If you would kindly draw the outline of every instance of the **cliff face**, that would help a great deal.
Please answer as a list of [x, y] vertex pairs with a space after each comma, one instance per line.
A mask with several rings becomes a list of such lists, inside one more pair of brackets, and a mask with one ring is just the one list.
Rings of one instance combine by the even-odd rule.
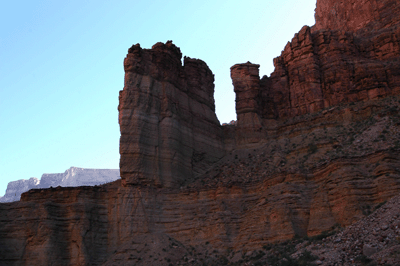
[[185, 57], [183, 67], [181, 61], [182, 55], [179, 48], [169, 42], [155, 44], [150, 50], [141, 48], [137, 45], [132, 46], [124, 62], [125, 74], [125, 88], [120, 92], [119, 117], [119, 122], [121, 130], [120, 149], [121, 158], [120, 165], [121, 177], [124, 184], [149, 184], [159, 186], [178, 187], [184, 180], [189, 179], [203, 172], [224, 155], [224, 149], [222, 141], [222, 130], [215, 113], [214, 95], [214, 77], [211, 71], [203, 61]]
[[[342, 103], [364, 101], [399, 94], [400, 90], [400, 15], [399, 6], [396, 1], [344, 1], [340, 3], [336, 1], [318, 1], [316, 12], [316, 25], [311, 28], [304, 26], [286, 46], [281, 55], [274, 59], [275, 70], [270, 77], [265, 76], [257, 82], [258, 73], [240, 73], [240, 78], [252, 80], [252, 94], [241, 95], [244, 85], [235, 81], [238, 75], [238, 67], [250, 67], [248, 63], [234, 66], [232, 70], [233, 83], [235, 88], [237, 100], [238, 121], [238, 125], [242, 124], [242, 118], [249, 123], [249, 118], [239, 115], [243, 111], [257, 114], [258, 120], [251, 123], [260, 124], [259, 119], [282, 119], [299, 115], [316, 112]], [[253, 70], [259, 65], [252, 65]]]
[[[128, 262], [137, 265], [166, 265], [170, 263], [187, 265], [185, 261], [194, 261], [193, 265], [201, 265], [205, 262], [214, 263], [221, 257], [242, 258], [249, 252], [258, 250], [272, 242], [290, 239], [296, 236], [316, 235], [340, 225], [347, 226], [364, 217], [381, 203], [397, 194], [400, 188], [399, 151], [386, 146], [393, 142], [389, 139], [375, 143], [384, 149], [368, 147], [369, 142], [361, 143], [365, 147], [353, 155], [348, 151], [358, 149], [341, 139], [349, 137], [346, 130], [327, 125], [327, 133], [324, 133], [323, 125], [309, 129], [310, 123], [290, 136], [289, 131], [268, 145], [262, 145], [257, 149], [238, 149], [221, 161], [208, 173], [193, 182], [188, 182], [178, 189], [135, 185], [122, 185], [120, 180], [103, 186], [91, 187], [39, 189], [24, 193], [20, 202], [0, 204], [0, 260], [6, 265], [50, 265], [55, 262], [59, 265], [124, 265]], [[366, 135], [380, 125], [377, 121], [367, 125], [361, 124]], [[334, 154], [329, 153], [334, 145], [340, 145], [342, 150]], [[318, 147], [313, 154], [308, 151], [313, 140]], [[352, 145], [358, 145], [365, 136], [356, 136]], [[328, 142], [330, 136], [339, 136], [332, 143]], [[314, 137], [329, 136], [317, 141]], [[328, 113], [319, 120], [330, 118]], [[292, 162], [294, 154], [299, 163]], [[400, 128], [395, 126], [390, 131]]]
[[[390, 6], [396, 13], [400, 2], [382, 1], [370, 13], [383, 12], [376, 22], [357, 23], [359, 17], [346, 15], [346, 4], [321, 0], [317, 5], [317, 24], [312, 28], [305, 26], [284, 49], [281, 56], [274, 60], [276, 68], [271, 77], [259, 78], [258, 65], [249, 63], [233, 65], [231, 72], [236, 98], [237, 122], [221, 127], [215, 115], [213, 75], [205, 63], [198, 59], [185, 58], [182, 66], [180, 49], [170, 42], [156, 44], [150, 49], [142, 49], [138, 44], [131, 47], [124, 62], [125, 84], [119, 99], [119, 122], [121, 130], [120, 153], [121, 180], [98, 187], [60, 188], [32, 190], [23, 194], [20, 203], [0, 204], [0, 260], [9, 265], [28, 264], [49, 265], [55, 261], [60, 265], [167, 265], [222, 265], [229, 261], [244, 264], [247, 257], [250, 261], [269, 260], [258, 250], [272, 242], [317, 235], [341, 226], [346, 227], [366, 216], [400, 191], [400, 112], [399, 29], [396, 17], [389, 23], [384, 9]], [[347, 18], [348, 29], [339, 30], [334, 21], [321, 22], [325, 7]], [[355, 8], [365, 2], [354, 1]], [[362, 31], [371, 26], [373, 30]]]

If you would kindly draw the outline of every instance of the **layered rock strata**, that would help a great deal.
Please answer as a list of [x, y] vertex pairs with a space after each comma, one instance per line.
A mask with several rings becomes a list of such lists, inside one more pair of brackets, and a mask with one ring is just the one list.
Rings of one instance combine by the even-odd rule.
[[[46, 265], [57, 260], [57, 265], [121, 265], [128, 263], [143, 265], [154, 263], [158, 265], [183, 264], [192, 259], [202, 266], [203, 262], [215, 263], [219, 256], [228, 256], [227, 249], [242, 255], [274, 242], [290, 239], [296, 236], [314, 236], [338, 226], [347, 226], [368, 215], [369, 211], [400, 192], [400, 133], [399, 98], [394, 97], [381, 100], [334, 108], [313, 116], [300, 116], [280, 123], [275, 129], [269, 132], [271, 139], [268, 143], [257, 148], [239, 149], [232, 151], [205, 173], [194, 180], [188, 180], [179, 188], [137, 185], [133, 186], [122, 185], [120, 180], [106, 185], [94, 187], [37, 189], [24, 193], [20, 202], [0, 204], [0, 260], [6, 265], [17, 265], [21, 263]], [[353, 119], [347, 126], [344, 122], [350, 112]]]
[[182, 182], [204, 172], [224, 155], [224, 148], [222, 140], [222, 130], [215, 113], [214, 95], [214, 76], [206, 64], [201, 60], [185, 57], [181, 64], [182, 55], [180, 49], [170, 42], [156, 44], [150, 49], [142, 49], [139, 44], [132, 46], [124, 62], [125, 73], [125, 85], [119, 96], [119, 122], [121, 131], [120, 148], [121, 159], [120, 164], [121, 177], [125, 185], [149, 184], [158, 186], [179, 187]]
[[[253, 253], [272, 242], [317, 235], [340, 226], [348, 226], [370, 214], [369, 210], [376, 208], [400, 192], [400, 120], [398, 27], [395, 22], [382, 29], [378, 27], [368, 34], [350, 25], [348, 31], [304, 27], [274, 62], [276, 67], [271, 77], [258, 78], [258, 65], [250, 63], [234, 65], [231, 71], [236, 97], [238, 122], [221, 127], [215, 115], [213, 96], [213, 75], [202, 60], [185, 58], [182, 66], [180, 50], [170, 42], [156, 44], [150, 49], [142, 49], [138, 44], [131, 47], [125, 60], [125, 87], [120, 93], [119, 109], [121, 168], [121, 180], [98, 187], [60, 188], [32, 190], [23, 194], [20, 203], [0, 204], [0, 260], [7, 265], [29, 264], [49, 265], [55, 261], [60, 265], [223, 265], [230, 261], [244, 266], [246, 257], [255, 262], [261, 253]], [[321, 0], [319, 3], [336, 4]]]

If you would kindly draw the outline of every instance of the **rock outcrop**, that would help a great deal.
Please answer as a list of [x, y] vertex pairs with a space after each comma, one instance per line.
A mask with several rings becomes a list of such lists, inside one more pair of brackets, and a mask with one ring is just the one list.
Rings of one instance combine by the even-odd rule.
[[127, 185], [149, 184], [158, 186], [179, 187], [181, 183], [202, 173], [223, 156], [225, 151], [222, 140], [222, 130], [215, 113], [214, 95], [214, 75], [205, 63], [201, 60], [185, 57], [182, 64], [182, 55], [179, 48], [170, 41], [165, 44], [157, 43], [150, 49], [142, 49], [139, 44], [132, 46], [129, 50], [124, 62], [125, 76], [125, 85], [119, 96], [119, 122], [121, 131], [120, 146], [120, 167], [122, 182]]
[[20, 200], [21, 194], [31, 189], [56, 187], [59, 186], [65, 187], [92, 186], [99, 185], [115, 181], [120, 178], [118, 169], [89, 169], [74, 167], [72, 167], [63, 173], [53, 174], [43, 174], [40, 180], [33, 177], [28, 180], [20, 179], [22, 180], [13, 181], [8, 184], [5, 196], [0, 198], [0, 202], [11, 202]]
[[[399, 30], [396, 18], [386, 24], [387, 13], [375, 23], [369, 22], [364, 25], [382, 25], [367, 31], [348, 21], [349, 29], [339, 30], [335, 23], [321, 22], [312, 28], [305, 26], [286, 47], [281, 56], [274, 60], [276, 68], [271, 77], [259, 78], [258, 65], [249, 63], [233, 65], [231, 72], [236, 97], [237, 121], [221, 127], [215, 115], [213, 95], [214, 89], [212, 73], [203, 61], [186, 57], [182, 66], [180, 49], [170, 42], [156, 44], [150, 49], [142, 49], [138, 44], [131, 47], [124, 62], [125, 84], [119, 99], [119, 122], [121, 130], [120, 153], [121, 180], [95, 187], [36, 189], [23, 193], [20, 202], [0, 204], [0, 261], [6, 265], [49, 265], [56, 261], [60, 265], [225, 265], [230, 262], [242, 265], [257, 261], [267, 265], [281, 265], [279, 260], [294, 261], [276, 248], [271, 248], [270, 243], [303, 238], [325, 236], [327, 231], [349, 226], [369, 215], [400, 192], [400, 113]], [[345, 12], [340, 2], [318, 0], [317, 20], [324, 4], [338, 12]], [[378, 4], [397, 10], [400, 3], [387, 0]], [[308, 252], [299, 259], [311, 258]], [[400, 264], [400, 259], [396, 258], [390, 262]], [[353, 19], [344, 13], [338, 16]], [[336, 264], [341, 261], [328, 258]], [[357, 0], [355, 6], [365, 2]]]

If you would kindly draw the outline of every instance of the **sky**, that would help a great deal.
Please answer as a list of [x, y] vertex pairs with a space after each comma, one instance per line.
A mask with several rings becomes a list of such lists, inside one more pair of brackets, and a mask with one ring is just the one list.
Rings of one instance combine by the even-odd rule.
[[235, 97], [230, 76], [230, 67], [235, 64], [249, 62], [260, 64], [260, 76], [269, 75], [273, 70], [273, 58], [279, 56], [287, 43], [305, 25], [313, 26], [316, 0], [247, 0], [157, 1], [118, 0], [112, 1], [93, 0], [45, 1], [41, 0], [11, 1], [0, 0], [0, 196], [4, 195], [8, 182], [33, 177], [40, 178], [43, 173], [61, 173], [72, 166], [86, 168], [119, 169], [119, 157], [118, 92], [123, 89], [124, 76], [123, 61], [131, 44], [140, 43], [142, 48], [149, 48], [156, 43], [170, 40], [181, 49], [183, 56], [201, 59], [206, 62], [215, 75], [215, 94], [216, 112], [221, 124], [236, 119], [235, 108]]

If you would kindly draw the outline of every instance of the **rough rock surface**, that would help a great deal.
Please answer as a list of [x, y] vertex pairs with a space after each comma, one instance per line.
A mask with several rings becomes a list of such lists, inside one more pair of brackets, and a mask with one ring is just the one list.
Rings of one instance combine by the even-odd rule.
[[22, 180], [13, 181], [8, 184], [5, 196], [0, 198], [0, 202], [11, 202], [20, 200], [21, 194], [31, 189], [38, 188], [47, 188], [60, 186], [65, 187], [69, 186], [73, 187], [80, 186], [93, 186], [115, 181], [120, 178], [118, 169], [88, 169], [75, 167], [71, 167], [63, 173], [53, 174], [43, 174], [40, 180], [33, 177], [28, 180], [20, 179]]
[[400, 259], [400, 195], [393, 198], [385, 204], [381, 204], [375, 208], [371, 207], [364, 211], [373, 213], [354, 224], [333, 235], [316, 242], [308, 241], [299, 245], [298, 250], [293, 256], [297, 256], [306, 249], [317, 256], [320, 262], [319, 265], [340, 265], [347, 266], [371, 263], [375, 262], [380, 265], [399, 265]]
[[[260, 80], [257, 73], [258, 65], [248, 63], [232, 66], [232, 76], [236, 94], [238, 118], [238, 125], [252, 123], [256, 127], [260, 124], [260, 120], [264, 120], [264, 125], [269, 123], [268, 119], [274, 118], [281, 119], [302, 114], [313, 113], [343, 103], [369, 100], [399, 94], [400, 90], [400, 7], [397, 0], [373, 1], [338, 1], [318, 1], [316, 12], [316, 25], [312, 27], [304, 26], [286, 46], [281, 55], [274, 59], [275, 70], [270, 77], [265, 76]], [[251, 86], [247, 84], [236, 80], [246, 80], [251, 81]], [[245, 68], [252, 69], [252, 71], [238, 71]], [[344, 15], [346, 19], [336, 19]], [[248, 114], [239, 115], [244, 112]]]
[[[214, 113], [212, 73], [202, 60], [185, 58], [182, 66], [180, 50], [170, 42], [157, 44], [151, 49], [142, 49], [138, 44], [131, 47], [125, 60], [125, 88], [120, 92], [119, 119], [121, 130], [120, 152], [121, 180], [94, 187], [36, 189], [22, 194], [21, 202], [0, 204], [0, 261], [6, 265], [50, 265], [56, 261], [58, 265], [195, 265], [300, 265], [342, 263], [362, 252], [367, 258], [361, 257], [353, 264], [360, 265], [368, 259], [383, 265], [381, 251], [396, 247], [398, 214], [394, 207], [393, 218], [378, 209], [385, 201], [394, 206], [390, 200], [400, 193], [400, 110], [398, 29], [395, 23], [369, 32], [304, 27], [286, 47], [281, 56], [275, 59], [276, 71], [269, 77], [258, 78], [258, 66], [250, 63], [234, 65], [231, 71], [236, 97], [238, 121], [221, 127]], [[341, 227], [358, 229], [352, 233], [341, 233], [348, 239], [358, 238], [364, 242], [362, 246], [340, 246], [351, 255], [342, 258], [342, 253], [324, 259], [308, 253], [304, 238], [321, 239]], [[360, 234], [369, 229], [368, 216], [376, 209], [371, 218], [387, 223], [390, 236], [379, 235], [385, 243], [378, 246], [374, 237], [363, 238]], [[319, 257], [318, 244], [311, 242], [310, 249]], [[390, 263], [400, 265], [400, 259], [396, 253]], [[286, 241], [280, 246], [271, 244]], [[400, 5], [397, 0], [394, 10]]]
[[157, 43], [150, 49], [142, 49], [138, 44], [131, 47], [124, 62], [125, 74], [125, 85], [119, 96], [119, 122], [121, 131], [120, 146], [120, 165], [121, 177], [124, 184], [148, 184], [160, 186], [177, 187], [186, 179], [201, 174], [224, 155], [224, 149], [222, 139], [222, 130], [215, 113], [214, 95], [214, 76], [206, 64], [201, 60], [185, 57], [182, 64], [182, 55], [179, 48], [170, 41], [165, 44]]

